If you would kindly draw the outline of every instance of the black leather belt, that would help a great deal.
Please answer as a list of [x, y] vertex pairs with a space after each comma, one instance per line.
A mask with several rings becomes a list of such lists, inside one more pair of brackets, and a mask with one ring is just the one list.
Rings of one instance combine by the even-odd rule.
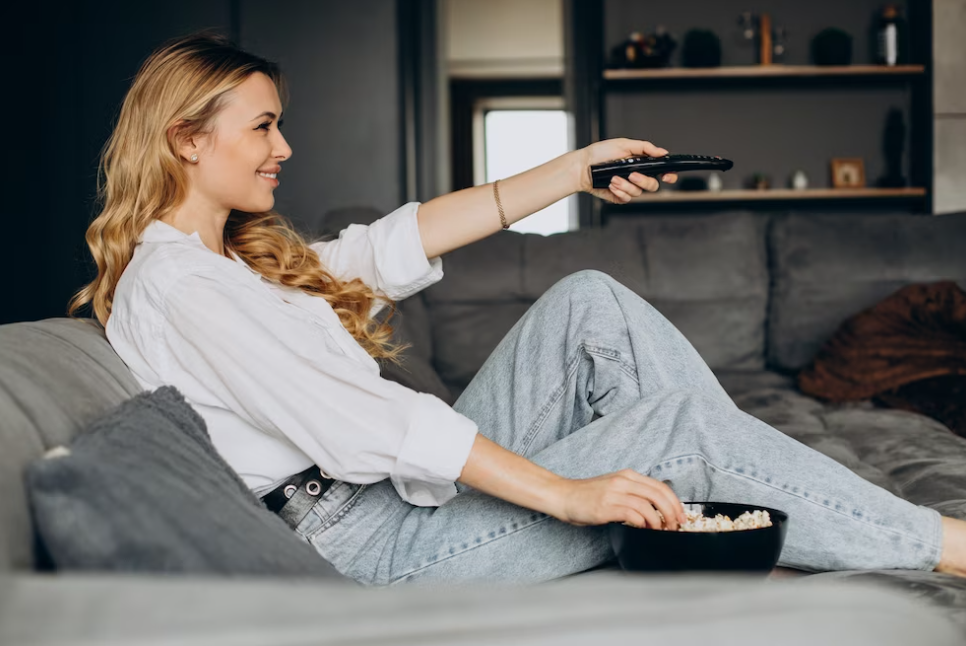
[[317, 464], [290, 477], [268, 493], [261, 497], [262, 502], [272, 511], [277, 514], [294, 530], [326, 491], [331, 487], [335, 480], [323, 477]]

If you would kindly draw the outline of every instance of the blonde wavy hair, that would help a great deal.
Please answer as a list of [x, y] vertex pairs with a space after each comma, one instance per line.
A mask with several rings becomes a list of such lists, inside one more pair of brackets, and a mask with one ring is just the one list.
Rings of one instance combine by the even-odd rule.
[[[188, 137], [211, 132], [227, 93], [258, 71], [273, 80], [284, 107], [288, 100], [287, 85], [278, 65], [239, 49], [218, 31], [207, 30], [166, 42], [144, 61], [123, 101], [115, 128], [102, 150], [97, 172], [97, 194], [100, 213], [88, 227], [85, 238], [97, 267], [97, 276], [69, 300], [68, 317], [89, 302], [98, 321], [105, 327], [110, 316], [116, 284], [131, 259], [142, 231], [153, 221], [177, 209], [187, 197], [188, 179], [169, 128], [183, 121], [179, 136]], [[401, 353], [410, 345], [391, 342], [393, 328], [388, 322], [396, 312], [396, 302], [376, 294], [358, 278], [342, 282], [323, 268], [317, 253], [286, 218], [273, 210], [260, 213], [232, 211], [224, 228], [224, 246], [273, 283], [294, 287], [328, 301], [348, 331], [373, 358], [385, 359], [401, 365]], [[383, 322], [368, 316], [376, 298], [391, 306]]]

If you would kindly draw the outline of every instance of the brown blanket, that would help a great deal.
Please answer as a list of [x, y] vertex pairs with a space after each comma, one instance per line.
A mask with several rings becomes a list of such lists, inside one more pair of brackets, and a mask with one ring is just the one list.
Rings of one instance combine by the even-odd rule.
[[807, 394], [830, 401], [839, 402], [875, 398], [879, 403], [929, 414], [946, 423], [957, 420], [965, 427], [953, 429], [966, 436], [966, 402], [961, 398], [966, 382], [966, 293], [950, 280], [928, 284], [915, 284], [904, 287], [871, 308], [849, 318], [820, 350], [811, 364], [798, 375], [798, 385]]

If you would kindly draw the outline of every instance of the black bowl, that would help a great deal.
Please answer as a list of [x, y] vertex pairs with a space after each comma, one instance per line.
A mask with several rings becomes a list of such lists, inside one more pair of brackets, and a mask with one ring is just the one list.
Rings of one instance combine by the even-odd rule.
[[610, 535], [612, 546], [622, 568], [629, 571], [721, 571], [770, 572], [779, 560], [786, 535], [788, 515], [781, 511], [756, 505], [713, 502], [692, 502], [683, 504], [688, 511], [700, 511], [707, 517], [723, 514], [735, 519], [746, 511], [763, 510], [769, 513], [772, 526], [756, 529], [721, 532], [685, 532], [631, 527], [622, 523], [610, 523]]

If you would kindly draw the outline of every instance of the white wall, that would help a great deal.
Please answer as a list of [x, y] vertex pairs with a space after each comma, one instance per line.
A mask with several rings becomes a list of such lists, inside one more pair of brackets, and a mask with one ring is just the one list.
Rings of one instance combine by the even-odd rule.
[[558, 77], [563, 75], [564, 59], [562, 0], [443, 0], [441, 22], [444, 29], [445, 55], [450, 76], [463, 78], [533, 76]]
[[966, 211], [966, 0], [934, 0], [934, 39], [933, 43], [934, 71], [934, 213]]

